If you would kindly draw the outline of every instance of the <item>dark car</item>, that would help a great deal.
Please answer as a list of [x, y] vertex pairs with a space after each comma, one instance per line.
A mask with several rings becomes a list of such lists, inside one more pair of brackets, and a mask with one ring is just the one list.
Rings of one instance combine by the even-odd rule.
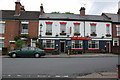
[[8, 54], [9, 56], [13, 58], [18, 57], [28, 57], [32, 56], [38, 58], [42, 56], [45, 56], [45, 51], [41, 49], [33, 47], [26, 47], [22, 48], [18, 50], [10, 51]]

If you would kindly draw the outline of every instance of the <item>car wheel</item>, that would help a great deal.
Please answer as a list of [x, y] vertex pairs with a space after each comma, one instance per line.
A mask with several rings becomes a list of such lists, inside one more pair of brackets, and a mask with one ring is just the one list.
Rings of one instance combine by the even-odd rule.
[[13, 58], [17, 57], [16, 53], [14, 53], [10, 56]]
[[39, 58], [40, 56], [41, 55], [37, 53], [33, 56], [36, 58]]

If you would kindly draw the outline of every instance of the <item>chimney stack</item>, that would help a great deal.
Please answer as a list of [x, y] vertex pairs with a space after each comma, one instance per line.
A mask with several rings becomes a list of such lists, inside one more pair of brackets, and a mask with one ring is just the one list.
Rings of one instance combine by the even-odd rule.
[[41, 4], [40, 9], [40, 15], [41, 15], [46, 12], [44, 12], [43, 4]]
[[82, 8], [78, 11], [80, 11], [80, 16], [85, 16], [85, 8], [84, 7], [80, 7]]
[[117, 14], [120, 14], [120, 0], [118, 3], [118, 10]]
[[15, 15], [20, 15], [21, 10], [22, 11], [25, 11], [24, 6], [21, 5], [20, 0], [17, 0], [15, 3]]

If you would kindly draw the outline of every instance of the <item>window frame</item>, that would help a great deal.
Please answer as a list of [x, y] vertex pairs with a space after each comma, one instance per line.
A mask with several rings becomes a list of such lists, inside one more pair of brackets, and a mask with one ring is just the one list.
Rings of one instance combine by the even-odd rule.
[[120, 36], [120, 25], [116, 25], [116, 28], [117, 36]]
[[[43, 40], [43, 46], [45, 49], [50, 48], [54, 49], [55, 47], [55, 40]], [[49, 45], [50, 43], [50, 47], [47, 46], [48, 43], [46, 42], [49, 41], [50, 41]]]
[[[90, 40], [88, 41], [88, 49], [99, 49], [99, 41], [98, 40]], [[95, 48], [93, 48], [93, 45], [95, 46]], [[90, 45], [92, 45], [91, 48]], [[96, 47], [96, 44], [98, 47]], [[95, 43], [93, 41], [95, 41]], [[94, 44], [93, 43], [94, 43]]]
[[5, 21], [0, 21], [1, 27], [2, 27], [0, 33], [0, 34], [4, 34], [5, 32]]
[[[72, 40], [72, 49], [77, 49], [75, 48], [82, 49], [83, 49], [83, 41], [81, 40]], [[76, 47], [76, 41], [80, 41], [78, 43], [79, 47]], [[81, 48], [80, 46], [81, 44]]]
[[[21, 30], [21, 34], [28, 34], [29, 33], [28, 29], [29, 31], [29, 24], [28, 26], [29, 22], [24, 21], [22, 22], [21, 23], [22, 27]], [[27, 29], [23, 29], [23, 25], [27, 25]]]

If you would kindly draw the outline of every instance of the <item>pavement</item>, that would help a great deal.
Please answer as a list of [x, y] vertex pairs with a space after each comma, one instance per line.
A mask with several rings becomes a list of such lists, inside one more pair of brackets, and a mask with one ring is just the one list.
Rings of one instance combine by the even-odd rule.
[[88, 53], [75, 55], [71, 55], [60, 53], [62, 54], [56, 55], [46, 55], [43, 57], [48, 58], [88, 58], [92, 57], [90, 58], [95, 57], [115, 57], [119, 56], [114, 54], [108, 53], [103, 54], [101, 53]]
[[81, 76], [76, 77], [78, 78], [118, 78], [118, 73], [116, 72], [101, 72], [97, 73], [93, 73]]

